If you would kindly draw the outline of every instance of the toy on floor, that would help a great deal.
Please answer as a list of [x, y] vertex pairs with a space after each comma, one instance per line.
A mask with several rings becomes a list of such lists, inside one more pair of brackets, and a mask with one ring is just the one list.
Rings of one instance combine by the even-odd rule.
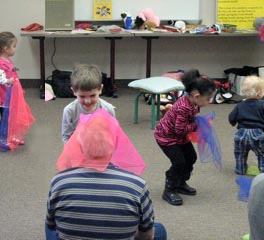
[[216, 80], [214, 81], [217, 87], [217, 90], [211, 102], [213, 103], [220, 104], [226, 102], [227, 102], [232, 99], [233, 95], [231, 92], [231, 88], [230, 83], [229, 81], [222, 82], [220, 81], [216, 81]]
[[[169, 104], [174, 102], [173, 99], [174, 95], [177, 100], [178, 97], [176, 93], [176, 96], [174, 92], [171, 92], [167, 94], [161, 94], [160, 97], [160, 105], [164, 105]], [[144, 94], [144, 98], [147, 103], [147, 104], [151, 105], [151, 94]], [[155, 103], [157, 103], [157, 96], [155, 99]]]
[[163, 117], [167, 111], [171, 108], [173, 104], [169, 103], [165, 105], [161, 105], [160, 107], [160, 111]]
[[246, 173], [247, 176], [258, 176], [256, 175], [260, 174], [260, 172], [258, 166], [248, 166]]
[[242, 239], [243, 240], [250, 240], [250, 236], [251, 235], [247, 234], [243, 236]]

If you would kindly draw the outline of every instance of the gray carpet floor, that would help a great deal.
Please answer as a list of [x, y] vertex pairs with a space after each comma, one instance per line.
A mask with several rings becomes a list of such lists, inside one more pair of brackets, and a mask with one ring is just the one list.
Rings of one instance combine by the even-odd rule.
[[[233, 139], [235, 128], [231, 127], [227, 120], [228, 114], [234, 106], [234, 104], [211, 105], [202, 109], [201, 114], [215, 110], [216, 115], [214, 126], [218, 134], [221, 143], [223, 168], [220, 173], [212, 163], [202, 163], [198, 160], [196, 164], [189, 184], [197, 189], [197, 196], [183, 196], [184, 202], [183, 206], [172, 206], [166, 203], [161, 197], [164, 185], [164, 173], [170, 165], [168, 160], [158, 147], [154, 140], [150, 119], [150, 106], [145, 103], [143, 97], [140, 102], [139, 115], [139, 124], [133, 124], [133, 111], [135, 90], [126, 88], [118, 88], [118, 98], [103, 98], [115, 105], [117, 117], [121, 125], [147, 164], [143, 177], [147, 180], [154, 205], [156, 220], [161, 222], [166, 226], [169, 240], [238, 240], [249, 231], [247, 217], [247, 203], [237, 200], [237, 186], [235, 182], [236, 176], [234, 172]], [[0, 153], [0, 187], [1, 191], [0, 208], [1, 215], [0, 226], [0, 240], [45, 240], [44, 225], [46, 209], [46, 201], [48, 194], [50, 180], [56, 172], [55, 163], [63, 147], [60, 134], [62, 113], [63, 107], [74, 99], [58, 99], [49, 102], [39, 99], [38, 89], [26, 89], [26, 98], [32, 110], [36, 120], [26, 137], [26, 145], [19, 147], [14, 152]], [[250, 165], [257, 165], [256, 157], [250, 153], [249, 160]]]

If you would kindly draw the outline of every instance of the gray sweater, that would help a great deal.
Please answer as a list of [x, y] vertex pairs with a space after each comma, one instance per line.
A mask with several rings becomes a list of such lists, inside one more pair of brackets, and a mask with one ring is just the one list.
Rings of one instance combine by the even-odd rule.
[[[65, 107], [63, 112], [62, 123], [62, 139], [64, 144], [66, 143], [73, 133], [76, 128], [78, 124], [80, 114], [90, 114], [93, 112], [88, 112], [85, 110], [83, 108], [77, 99], [76, 99]], [[113, 117], [115, 117], [115, 113], [114, 106], [106, 101], [100, 98], [99, 99], [99, 103], [98, 101], [97, 109], [104, 109], [110, 113]]]
[[261, 173], [254, 178], [251, 187], [250, 194], [248, 204], [248, 216], [250, 228], [250, 240], [263, 240], [264, 238], [264, 173]]

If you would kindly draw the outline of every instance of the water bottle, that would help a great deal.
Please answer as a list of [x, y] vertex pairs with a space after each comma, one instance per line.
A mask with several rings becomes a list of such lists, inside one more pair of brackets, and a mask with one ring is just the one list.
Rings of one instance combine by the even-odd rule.
[[132, 29], [132, 17], [131, 16], [127, 16], [125, 20], [125, 29], [130, 30]]

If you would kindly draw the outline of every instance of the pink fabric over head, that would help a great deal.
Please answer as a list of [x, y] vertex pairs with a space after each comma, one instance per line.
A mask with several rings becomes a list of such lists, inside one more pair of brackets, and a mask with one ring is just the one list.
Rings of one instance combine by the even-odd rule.
[[138, 175], [142, 174], [146, 166], [142, 158], [121, 128], [117, 120], [106, 111], [103, 109], [99, 109], [95, 113], [87, 115], [80, 115], [79, 124], [71, 137], [65, 145], [64, 149], [57, 162], [57, 170], [60, 171], [75, 167], [91, 168], [100, 171], [104, 171], [110, 163], [120, 168], [134, 173]]

